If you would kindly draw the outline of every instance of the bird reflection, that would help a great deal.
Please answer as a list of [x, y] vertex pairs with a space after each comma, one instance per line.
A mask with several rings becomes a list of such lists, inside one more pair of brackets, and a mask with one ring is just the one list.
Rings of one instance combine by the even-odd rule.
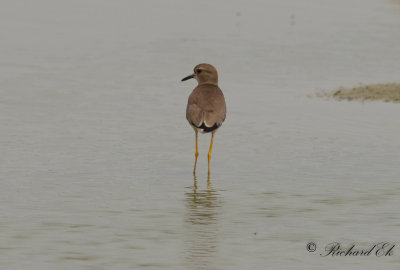
[[207, 188], [202, 190], [198, 188], [197, 178], [194, 175], [193, 182], [193, 187], [189, 187], [191, 190], [185, 193], [185, 205], [186, 207], [184, 233], [185, 237], [185, 258], [187, 263], [192, 267], [199, 269], [212, 269], [217, 258], [218, 248], [218, 234], [219, 230], [218, 221], [221, 211], [222, 203], [222, 197], [213, 189], [209, 176], [207, 180]]

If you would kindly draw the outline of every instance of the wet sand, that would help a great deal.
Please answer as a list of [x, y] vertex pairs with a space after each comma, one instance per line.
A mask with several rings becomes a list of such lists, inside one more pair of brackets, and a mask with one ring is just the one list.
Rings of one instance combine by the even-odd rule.
[[339, 89], [331, 91], [321, 91], [316, 94], [317, 97], [332, 99], [341, 100], [346, 100], [350, 101], [354, 100], [369, 101], [373, 101], [378, 100], [386, 102], [392, 102], [396, 103], [400, 102], [400, 84], [396, 83], [389, 83], [385, 84], [374, 84], [366, 85], [360, 84], [359, 86], [351, 88], [340, 87]]

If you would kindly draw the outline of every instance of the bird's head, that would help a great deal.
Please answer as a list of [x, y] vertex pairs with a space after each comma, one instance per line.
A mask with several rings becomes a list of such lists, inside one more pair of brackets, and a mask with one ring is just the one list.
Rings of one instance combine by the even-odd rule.
[[204, 84], [204, 83], [217, 85], [218, 83], [218, 74], [216, 68], [209, 64], [204, 63], [197, 65], [194, 69], [194, 73], [182, 79], [182, 81], [185, 81], [189, 79], [194, 78], [198, 81], [199, 84]]

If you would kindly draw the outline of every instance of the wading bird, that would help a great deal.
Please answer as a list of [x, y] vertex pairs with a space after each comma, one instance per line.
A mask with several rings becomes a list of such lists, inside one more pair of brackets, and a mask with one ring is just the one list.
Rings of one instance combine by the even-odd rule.
[[194, 167], [193, 172], [195, 175], [196, 171], [197, 159], [199, 154], [198, 151], [198, 132], [205, 133], [211, 132], [211, 140], [208, 155], [208, 174], [210, 174], [210, 162], [213, 143], [214, 135], [217, 130], [222, 124], [226, 116], [226, 106], [224, 96], [221, 90], [218, 86], [218, 74], [216, 68], [209, 64], [204, 63], [195, 66], [194, 73], [182, 79], [182, 82], [192, 78], [196, 79], [198, 83], [197, 87], [193, 90], [189, 97], [186, 112], [186, 118], [195, 131], [195, 142], [196, 146]]

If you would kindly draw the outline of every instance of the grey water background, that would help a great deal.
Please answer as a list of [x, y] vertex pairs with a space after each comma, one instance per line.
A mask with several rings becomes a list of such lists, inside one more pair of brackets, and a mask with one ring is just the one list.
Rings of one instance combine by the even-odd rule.
[[[399, 82], [400, 58], [400, 6], [398, 1], [371, 0], [331, 1], [311, 0], [229, 1], [126, 1], [122, 0], [20, 1], [2, 0], [0, 8], [0, 269], [271, 269], [398, 269], [400, 262], [400, 117], [400, 104], [377, 102], [337, 102], [309, 97], [320, 90], [367, 83]], [[181, 78], [191, 73], [194, 65], [206, 61], [216, 66], [220, 74], [220, 85], [226, 97], [228, 113], [225, 123], [216, 134], [211, 167], [211, 176], [207, 185], [207, 154], [210, 135], [200, 135], [197, 181], [193, 178], [194, 134], [184, 117], [187, 98], [196, 81], [180, 82]], [[335, 241], [346, 247], [352, 244], [366, 248], [383, 241], [395, 242], [394, 255], [389, 257], [320, 257], [326, 245]], [[316, 243], [318, 251], [311, 253], [305, 249], [310, 240]]]

